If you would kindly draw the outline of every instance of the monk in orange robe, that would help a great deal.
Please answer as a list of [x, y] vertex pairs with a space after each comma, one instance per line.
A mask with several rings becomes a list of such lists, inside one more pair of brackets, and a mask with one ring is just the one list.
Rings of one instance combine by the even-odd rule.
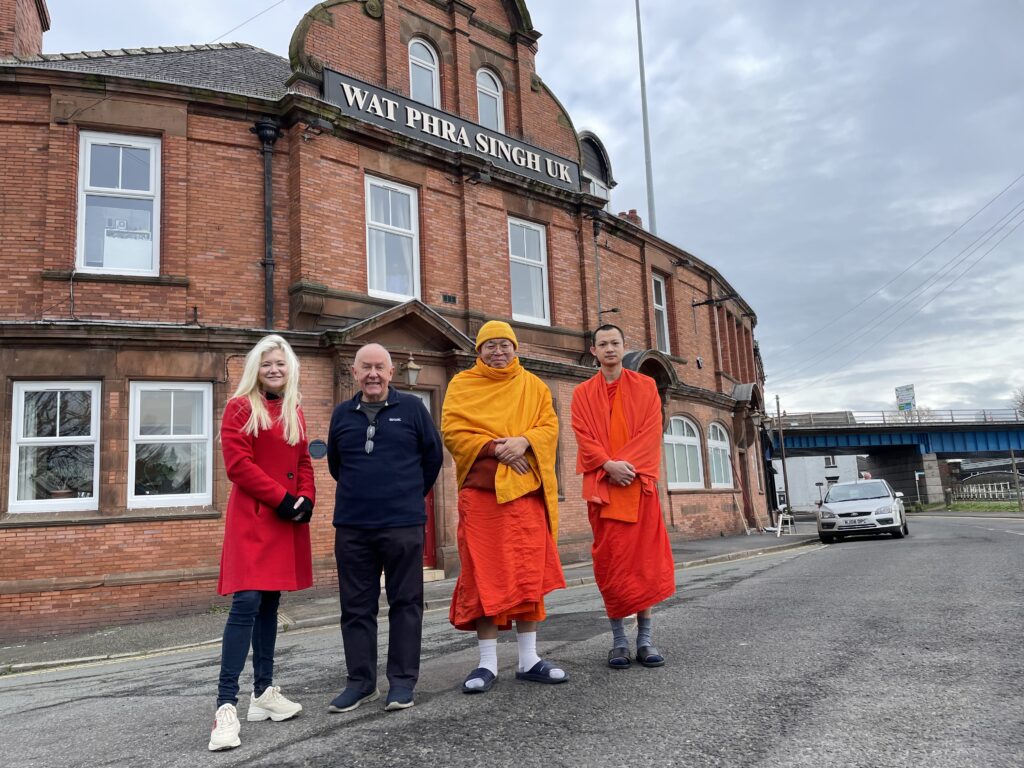
[[536, 650], [537, 624], [545, 619], [544, 594], [566, 586], [556, 546], [558, 517], [555, 461], [559, 425], [548, 386], [521, 366], [517, 356], [518, 343], [512, 328], [506, 322], [490, 321], [481, 327], [476, 340], [478, 359], [473, 367], [456, 375], [449, 383], [442, 412], [442, 436], [456, 463], [459, 519], [457, 539], [461, 570], [451, 602], [450, 621], [457, 629], [477, 632], [481, 663], [463, 681], [464, 693], [481, 693], [491, 689], [497, 677], [497, 632], [515, 623], [519, 653], [517, 679], [543, 683], [561, 683], [569, 679], [564, 670], [540, 658]]
[[574, 390], [570, 413], [578, 447], [577, 472], [583, 475], [583, 491], [594, 536], [592, 554], [595, 579], [602, 594], [613, 631], [613, 647], [608, 656], [608, 665], [619, 670], [632, 664], [622, 619], [637, 614], [636, 659], [646, 667], [663, 666], [664, 658], [652, 641], [652, 607], [675, 593], [675, 569], [656, 489], [660, 471], [663, 433], [661, 403], [653, 378], [623, 369], [624, 335], [618, 327], [607, 323], [596, 330], [591, 351], [601, 365], [600, 371]]

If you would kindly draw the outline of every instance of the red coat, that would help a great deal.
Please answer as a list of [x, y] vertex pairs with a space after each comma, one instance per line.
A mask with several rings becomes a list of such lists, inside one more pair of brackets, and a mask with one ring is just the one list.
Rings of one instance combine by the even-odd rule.
[[[278, 420], [281, 407], [281, 400], [266, 401], [274, 425], [255, 437], [242, 431], [252, 410], [246, 398], [234, 398], [227, 403], [222, 420], [221, 437], [226, 473], [232, 484], [227, 511], [218, 590], [219, 595], [227, 595], [241, 590], [294, 591], [312, 587], [312, 564], [309, 525], [290, 522], [278, 517], [275, 510], [287, 493], [315, 500], [314, 476], [306, 438], [301, 439], [295, 446], [288, 445], [283, 436], [283, 426]], [[305, 423], [300, 409], [299, 415], [305, 432]]]

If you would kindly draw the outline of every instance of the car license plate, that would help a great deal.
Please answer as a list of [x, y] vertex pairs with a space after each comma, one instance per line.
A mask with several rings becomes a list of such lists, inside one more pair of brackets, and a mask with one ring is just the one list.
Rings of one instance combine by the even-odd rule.
[[840, 520], [844, 527], [849, 527], [868, 526], [873, 524], [870, 518], [848, 518]]

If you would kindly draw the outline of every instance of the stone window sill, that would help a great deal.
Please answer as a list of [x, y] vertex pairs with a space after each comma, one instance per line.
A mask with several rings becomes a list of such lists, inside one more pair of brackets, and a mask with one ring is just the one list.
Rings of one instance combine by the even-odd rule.
[[101, 514], [94, 511], [88, 512], [52, 512], [6, 513], [0, 516], [0, 529], [57, 527], [135, 523], [150, 523], [163, 521], [217, 519], [221, 517], [221, 511], [210, 507], [194, 507], [190, 508], [165, 508], [149, 510], [126, 510], [119, 514]]
[[70, 270], [44, 270], [41, 275], [44, 281], [67, 281], [73, 278], [77, 282], [88, 282], [181, 287], [189, 287], [189, 278], [169, 275], [151, 276], [86, 273], [74, 272]]
[[669, 496], [680, 495], [707, 494], [734, 494], [738, 492], [738, 488], [686, 488], [682, 489], [668, 489]]

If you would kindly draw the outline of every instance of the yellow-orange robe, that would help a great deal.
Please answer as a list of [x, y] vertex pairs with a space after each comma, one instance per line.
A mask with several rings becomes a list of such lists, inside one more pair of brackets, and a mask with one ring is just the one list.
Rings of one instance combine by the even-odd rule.
[[[541, 380], [521, 367], [517, 357], [504, 369], [491, 368], [478, 359], [474, 367], [455, 376], [449, 384], [442, 412], [442, 433], [446, 447], [455, 459], [459, 494], [458, 548], [462, 567], [451, 602], [450, 622], [459, 629], [473, 630], [478, 617], [492, 616], [500, 628], [508, 628], [512, 620], [537, 621], [544, 619], [543, 595], [565, 585], [556, 545], [558, 518], [555, 466], [558, 426], [550, 391]], [[496, 438], [522, 436], [531, 444], [525, 455], [531, 470], [522, 476], [503, 463], [498, 465], [493, 492], [462, 486], [482, 448]]]
[[[574, 390], [571, 409], [578, 450], [577, 473], [583, 474], [583, 494], [588, 503], [588, 515], [594, 534], [592, 555], [595, 577], [611, 619], [632, 615], [656, 604], [675, 593], [674, 562], [658, 499], [656, 484], [659, 478], [663, 437], [661, 403], [654, 381], [649, 377], [624, 369], [617, 381], [608, 384], [600, 372]], [[609, 460], [628, 461], [636, 469], [636, 479], [626, 487], [612, 485], [602, 465]]]

